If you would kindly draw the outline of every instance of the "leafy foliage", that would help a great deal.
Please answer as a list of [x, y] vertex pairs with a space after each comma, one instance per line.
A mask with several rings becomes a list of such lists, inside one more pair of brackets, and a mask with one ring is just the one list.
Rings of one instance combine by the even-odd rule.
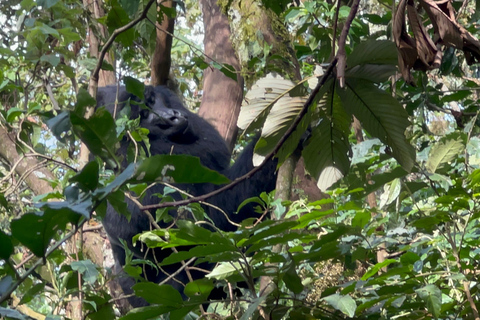
[[[340, 7], [336, 20], [336, 6], [323, 1], [302, 1], [300, 5], [291, 5], [291, 1], [262, 1], [282, 23], [287, 23], [304, 78], [315, 84], [310, 87], [270, 75], [273, 59], [292, 64], [279, 55], [270, 55], [266, 44], [252, 37], [248, 69], [243, 71], [259, 77], [248, 94], [238, 125], [247, 128], [262, 129], [262, 136], [255, 149], [263, 157], [272, 151], [302, 111], [306, 112], [276, 155], [282, 163], [300, 145], [306, 169], [329, 198], [283, 201], [262, 193], [257, 199], [259, 216], [270, 211], [284, 220], [245, 220], [234, 233], [215, 229], [195, 202], [181, 208], [195, 213], [197, 221], [181, 220], [169, 229], [154, 229], [134, 237], [143, 241], [145, 248], [189, 248], [176, 251], [157, 265], [162, 267], [185, 261], [186, 267], [199, 267], [201, 263], [215, 264], [217, 267], [206, 277], [186, 284], [184, 297], [171, 286], [141, 281], [132, 289], [152, 305], [132, 310], [123, 319], [216, 317], [250, 319], [264, 318], [267, 315], [273, 319], [473, 319], [479, 303], [478, 263], [480, 256], [479, 227], [480, 153], [478, 103], [478, 67], [466, 67], [463, 55], [451, 48], [445, 51], [437, 72], [401, 70], [408, 75], [407, 81], [394, 78], [398, 58], [395, 45], [389, 41], [392, 12], [366, 2], [360, 15], [353, 20], [345, 50], [348, 54], [343, 88], [334, 73], [325, 74], [325, 84], [313, 92], [321, 63], [330, 62], [335, 25], [342, 25], [351, 8]], [[88, 54], [85, 43], [88, 31], [105, 40], [99, 26], [111, 32], [137, 18], [148, 1], [108, 1], [106, 16], [95, 21], [78, 1], [6, 1], [0, 3], [1, 17], [5, 24], [0, 45], [0, 318], [24, 319], [30, 311], [40, 319], [43, 314], [51, 319], [62, 317], [74, 295], [83, 297], [81, 306], [88, 319], [111, 319], [119, 315], [106, 284], [113, 279], [111, 269], [94, 260], [87, 245], [71, 249], [65, 244], [84, 227], [84, 236], [96, 229], [94, 220], [103, 216], [107, 200], [120, 212], [128, 216], [123, 193], [132, 191], [140, 197], [150, 182], [228, 183], [227, 178], [202, 167], [197, 159], [169, 154], [147, 158], [140, 152], [123, 172], [116, 150], [120, 138], [129, 133], [138, 143], [148, 143], [144, 129], [123, 117], [115, 122], [107, 111], [100, 109], [90, 119], [82, 116], [96, 102], [82, 89], [97, 61]], [[120, 65], [102, 67], [127, 76], [122, 79], [130, 90], [142, 95], [141, 83], [133, 79], [148, 77], [156, 27], [145, 20], [120, 35], [114, 44]], [[174, 72], [185, 95], [192, 104], [199, 102], [189, 89], [201, 84], [200, 71], [212, 66], [218, 70], [231, 70], [230, 66], [205, 62], [190, 36], [199, 12], [195, 2], [185, 1], [185, 25], [179, 24], [172, 54]], [[26, 177], [15, 170], [32, 155], [48, 161], [49, 176], [39, 175], [49, 191], [42, 195], [34, 193]], [[466, 29], [471, 33], [462, 34], [475, 44], [474, 22], [479, 16], [467, 3], [455, 20], [449, 19], [450, 33], [442, 35], [447, 40], [451, 32]], [[419, 19], [412, 33], [409, 29], [397, 29], [417, 38], [421, 31], [426, 40], [437, 27], [422, 26], [436, 17]], [[82, 140], [96, 157], [80, 170], [78, 164], [79, 145]], [[126, 270], [139, 276], [146, 260], [133, 259], [130, 254]], [[353, 117], [360, 120], [364, 142], [355, 135], [351, 125]], [[167, 220], [168, 208], [158, 208], [153, 217]], [[161, 202], [170, 202], [173, 190], [166, 187]], [[11, 160], [7, 157], [15, 151], [26, 155], [26, 159]], [[212, 299], [210, 294], [220, 289], [226, 299]], [[152, 21], [157, 20], [153, 6], [146, 15]], [[260, 287], [259, 278], [272, 282], [268, 287]], [[465, 24], [462, 28], [452, 28], [452, 22]], [[171, 16], [175, 14], [162, 7], [161, 11]]]

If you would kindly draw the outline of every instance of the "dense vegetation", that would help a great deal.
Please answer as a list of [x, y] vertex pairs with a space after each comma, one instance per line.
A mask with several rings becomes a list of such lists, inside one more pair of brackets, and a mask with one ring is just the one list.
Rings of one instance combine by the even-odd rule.
[[[176, 9], [151, 6], [153, 1], [105, 1], [106, 15], [94, 18], [81, 2], [70, 0], [9, 0], [0, 2], [0, 106], [0, 319], [116, 318], [122, 310], [113, 284], [112, 264], [100, 226], [107, 200], [125, 215], [124, 192], [132, 191], [139, 195], [154, 181], [225, 183], [224, 177], [203, 168], [194, 158], [164, 155], [148, 158], [139, 147], [126, 170], [119, 170], [118, 142], [125, 134], [138, 143], [149, 143], [144, 129], [125, 117], [115, 121], [104, 109], [85, 117], [95, 102], [91, 89], [92, 74], [110, 71], [133, 92], [140, 92], [152, 76], [151, 61], [155, 51], [155, 21], [163, 22], [164, 14], [177, 19], [171, 53], [171, 74], [187, 106], [197, 110], [204, 92], [203, 71], [218, 70], [231, 79], [245, 78], [246, 94], [237, 125], [245, 132], [235, 148], [241, 149], [248, 137], [261, 130], [256, 162], [275, 155], [282, 164], [301, 154], [305, 169], [323, 193], [309, 191], [302, 182], [296, 183], [288, 200], [272, 192], [248, 200], [257, 202], [260, 220], [245, 220], [234, 233], [212, 228], [198, 201], [187, 196], [182, 203], [171, 203], [172, 186], [167, 183], [159, 205], [150, 210], [154, 220], [168, 221], [167, 209], [177, 205], [193, 213], [197, 221], [181, 220], [169, 229], [153, 229], [138, 236], [147, 248], [192, 246], [190, 250], [174, 254], [161, 262], [160, 266], [182, 261], [219, 263], [212, 273], [185, 286], [186, 300], [170, 286], [141, 281], [134, 286], [135, 293], [152, 305], [129, 311], [122, 319], [170, 318], [359, 319], [478, 319], [480, 242], [480, 146], [478, 110], [480, 45], [477, 28], [480, 12], [473, 2], [385, 1], [334, 3], [327, 1], [221, 1], [218, 14], [227, 14], [241, 71], [236, 74], [231, 64], [203, 55], [201, 15], [197, 1], [178, 1]], [[266, 13], [273, 31], [286, 47], [270, 41], [251, 11]], [[105, 60], [89, 51], [92, 34], [112, 46]], [[124, 271], [138, 278], [144, 261], [130, 257]], [[206, 302], [214, 286], [225, 287], [227, 299]], [[89, 147], [93, 161], [79, 160], [81, 142]]]

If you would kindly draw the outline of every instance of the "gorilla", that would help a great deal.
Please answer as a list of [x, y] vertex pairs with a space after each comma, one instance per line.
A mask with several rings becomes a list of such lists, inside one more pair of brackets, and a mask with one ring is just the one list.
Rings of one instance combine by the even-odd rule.
[[[243, 175], [253, 169], [252, 157], [255, 141], [249, 144], [240, 155], [233, 166], [230, 166], [231, 156], [225, 142], [213, 126], [197, 115], [191, 112], [183, 105], [178, 96], [165, 86], [146, 86], [143, 100], [127, 92], [124, 87], [108, 86], [97, 89], [97, 108], [103, 106], [111, 113], [116, 115], [130, 103], [130, 119], [140, 119], [140, 126], [149, 130], [150, 154], [186, 154], [198, 157], [203, 165], [225, 175], [232, 180]], [[141, 252], [142, 245], [132, 245], [132, 237], [144, 231], [151, 230], [151, 226], [147, 216], [130, 200], [126, 198], [128, 209], [131, 214], [130, 222], [108, 205], [103, 224], [111, 243], [115, 261], [115, 271], [119, 276], [119, 282], [125, 294], [133, 294], [132, 285], [136, 282], [121, 271], [126, 258], [125, 250], [120, 240], [124, 240], [136, 258], [145, 259], [145, 252]], [[276, 160], [271, 160], [258, 172], [248, 179], [228, 190], [206, 201], [222, 209], [232, 221], [239, 223], [245, 219], [257, 216], [251, 206], [245, 206], [236, 214], [238, 206], [246, 199], [274, 189], [276, 181]], [[172, 274], [180, 268], [180, 264], [163, 266], [165, 273], [145, 265], [143, 276], [149, 280], [158, 283], [166, 279], [168, 274]], [[223, 213], [209, 206], [205, 206], [204, 209], [217, 228], [226, 231], [233, 231], [237, 228], [229, 222]], [[218, 186], [206, 183], [177, 186], [182, 189], [187, 188], [189, 193], [196, 196], [215, 190]], [[164, 185], [159, 184], [148, 189], [142, 201], [143, 205], [157, 204], [160, 200], [156, 194], [163, 194]], [[187, 273], [183, 272], [175, 276], [176, 281], [172, 280], [166, 282], [182, 293], [184, 285], [188, 283]], [[170, 255], [172, 250], [148, 250], [148, 259], [154, 263]], [[119, 154], [126, 157], [130, 141], [125, 136], [120, 144]], [[137, 297], [131, 297], [128, 302], [134, 307], [147, 305], [146, 301]], [[195, 279], [201, 278], [206, 274], [192, 269], [189, 274]], [[170, 210], [169, 214], [176, 218], [182, 218], [176, 210]], [[119, 89], [117, 110], [114, 110], [117, 91]], [[203, 265], [200, 267], [211, 270], [213, 266]], [[159, 223], [162, 228], [167, 227], [168, 223]], [[176, 200], [182, 199], [177, 193]], [[123, 167], [128, 165], [124, 159]]]

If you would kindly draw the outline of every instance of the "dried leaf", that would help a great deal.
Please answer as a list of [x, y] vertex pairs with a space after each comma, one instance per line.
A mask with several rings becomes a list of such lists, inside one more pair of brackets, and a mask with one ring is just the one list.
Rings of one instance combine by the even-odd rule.
[[400, 2], [395, 16], [393, 28], [393, 34], [397, 47], [398, 53], [399, 69], [405, 81], [413, 85], [413, 78], [409, 70], [414, 66], [418, 56], [416, 46], [414, 39], [409, 36], [406, 30], [405, 13], [407, 0], [401, 0]]
[[450, 0], [442, 0], [437, 2], [432, 0], [419, 0], [421, 5], [427, 13], [431, 21], [434, 28], [435, 36], [434, 38], [436, 43], [440, 43], [445, 45], [448, 47], [453, 47], [464, 51], [466, 59], [468, 64], [472, 64], [480, 61], [480, 41], [476, 38], [456, 21], [454, 8], [452, 6]]
[[408, 0], [407, 5], [407, 16], [409, 20], [412, 31], [415, 39], [418, 57], [423, 63], [426, 69], [438, 68], [439, 66], [433, 65], [437, 51], [437, 48], [428, 34], [414, 5], [413, 0]]

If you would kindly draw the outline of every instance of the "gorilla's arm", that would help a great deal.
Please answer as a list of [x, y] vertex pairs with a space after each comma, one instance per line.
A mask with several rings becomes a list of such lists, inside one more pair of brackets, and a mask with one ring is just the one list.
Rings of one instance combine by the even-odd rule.
[[[257, 172], [250, 177], [230, 189], [215, 196], [211, 200], [212, 203], [222, 208], [228, 215], [230, 220], [238, 223], [248, 218], [259, 217], [258, 213], [254, 211], [255, 204], [249, 204], [245, 206], [237, 213], [238, 207], [245, 199], [258, 196], [263, 192], [270, 192], [275, 189], [277, 175], [276, 174], [277, 160], [274, 159], [269, 161]], [[242, 153], [238, 157], [234, 165], [226, 172], [226, 176], [232, 181], [246, 174], [254, 168], [252, 160], [254, 152], [254, 148], [258, 138], [256, 138], [246, 146]], [[215, 210], [211, 209], [210, 216], [216, 223], [219, 228], [225, 231], [232, 231], [237, 228], [227, 221], [222, 214]]]

